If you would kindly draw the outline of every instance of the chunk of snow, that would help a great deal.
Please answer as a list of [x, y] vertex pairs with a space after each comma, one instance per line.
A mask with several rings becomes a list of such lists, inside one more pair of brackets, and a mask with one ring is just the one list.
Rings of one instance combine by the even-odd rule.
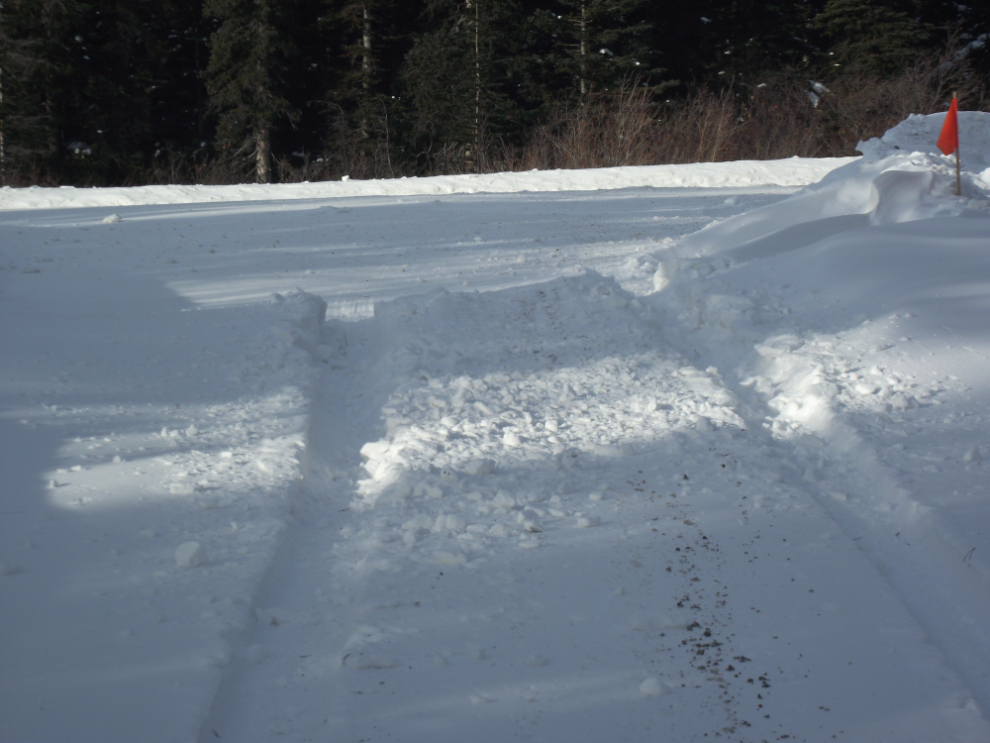
[[517, 515], [517, 520], [526, 532], [537, 533], [544, 531], [538, 520], [538, 515], [531, 509], [525, 509]]
[[385, 453], [389, 450], [391, 443], [387, 440], [383, 439], [377, 441], [365, 443], [360, 450], [360, 456], [365, 459], [370, 460], [380, 460]]
[[503, 442], [505, 446], [510, 447], [519, 447], [522, 443], [522, 439], [519, 435], [515, 433], [510, 431], [505, 433], [503, 437]]
[[432, 527], [432, 531], [438, 533], [445, 531], [449, 531], [455, 533], [461, 533], [465, 531], [467, 527], [465, 520], [458, 516], [450, 514], [441, 514], [436, 520]]
[[176, 564], [180, 567], [188, 569], [197, 567], [205, 563], [207, 558], [205, 550], [199, 542], [193, 541], [189, 541], [179, 545], [175, 551], [175, 558]]
[[652, 676], [643, 680], [639, 686], [640, 693], [645, 696], [658, 696], [663, 695], [664, 691], [659, 681], [656, 677]]
[[443, 497], [444, 492], [440, 487], [424, 482], [417, 485], [412, 494], [417, 497], [425, 497], [431, 499], [439, 499]]
[[492, 500], [492, 506], [498, 511], [505, 513], [507, 513], [515, 508], [516, 504], [516, 500], [512, 495], [500, 490]]
[[463, 468], [463, 471], [467, 474], [473, 476], [479, 476], [489, 474], [493, 472], [495, 468], [495, 464], [492, 460], [484, 459], [477, 459], [469, 461]]
[[419, 514], [403, 523], [401, 527], [404, 530], [429, 529], [433, 526], [433, 522], [429, 515], [425, 514]]

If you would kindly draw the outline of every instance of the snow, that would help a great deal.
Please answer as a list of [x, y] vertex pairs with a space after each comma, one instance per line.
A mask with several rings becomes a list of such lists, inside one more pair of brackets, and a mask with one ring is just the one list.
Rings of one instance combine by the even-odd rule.
[[177, 547], [175, 553], [176, 564], [180, 567], [185, 568], [194, 568], [199, 566], [206, 562], [206, 555], [205, 551], [200, 543], [195, 541], [189, 541], [182, 544]]
[[934, 150], [941, 117], [912, 117], [853, 160], [749, 163], [274, 187], [0, 191], [0, 348], [0, 422], [3, 486], [0, 504], [0, 740], [292, 741], [581, 740], [990, 740], [990, 593], [987, 479], [990, 336], [983, 318], [990, 303], [987, 115], [962, 114], [964, 196], [954, 196], [955, 162]]
[[[390, 196], [416, 196], [485, 193], [560, 192], [634, 188], [700, 188], [766, 186], [800, 187], [820, 178], [839, 164], [853, 158], [821, 160], [795, 157], [786, 160], [623, 167], [592, 170], [564, 170], [410, 178], [354, 180], [345, 175], [341, 181], [282, 185], [184, 186], [151, 186], [127, 188], [0, 188], [0, 209], [63, 208], [243, 202]], [[104, 223], [117, 223], [123, 218], [116, 212], [103, 218]]]

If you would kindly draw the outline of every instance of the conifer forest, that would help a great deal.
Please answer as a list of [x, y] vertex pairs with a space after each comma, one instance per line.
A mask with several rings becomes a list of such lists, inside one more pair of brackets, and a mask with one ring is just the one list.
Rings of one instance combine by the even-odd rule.
[[742, 0], [340, 0], [0, 0], [0, 149], [3, 183], [10, 186], [273, 182], [706, 161], [851, 155], [858, 141], [881, 133], [908, 114], [945, 110], [954, 90], [963, 109], [988, 109], [990, 11], [985, 4], [939, 0]]

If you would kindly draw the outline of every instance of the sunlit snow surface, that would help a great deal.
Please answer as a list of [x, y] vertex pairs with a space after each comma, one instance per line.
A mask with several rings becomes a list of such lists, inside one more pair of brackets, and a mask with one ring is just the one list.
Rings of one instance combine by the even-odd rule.
[[987, 497], [990, 231], [985, 176], [990, 157], [985, 119], [963, 114], [964, 198], [954, 196], [954, 163], [933, 150], [941, 117], [916, 117], [864, 149], [863, 160], [730, 164], [269, 188], [0, 191], [0, 457], [0, 741], [374, 741], [988, 740], [990, 701], [990, 502]]

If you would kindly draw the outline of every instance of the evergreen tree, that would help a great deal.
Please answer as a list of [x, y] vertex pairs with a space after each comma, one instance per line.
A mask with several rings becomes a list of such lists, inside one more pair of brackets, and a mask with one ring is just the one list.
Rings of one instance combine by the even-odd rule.
[[[195, 75], [195, 67], [183, 67], [191, 55], [171, 54], [179, 37], [159, 4], [106, 0], [6, 0], [4, 9], [3, 48], [6, 89], [4, 107], [9, 167], [19, 172], [34, 172], [33, 179], [93, 184], [137, 182], [143, 178], [159, 140], [178, 136], [187, 121], [198, 118], [186, 116], [196, 105], [178, 106], [177, 101], [195, 98], [198, 88], [187, 80]], [[180, 71], [188, 78], [178, 83]]]
[[206, 72], [206, 85], [210, 98], [210, 109], [218, 115], [217, 141], [224, 155], [235, 158], [246, 156], [253, 162], [256, 182], [270, 183], [272, 174], [272, 137], [274, 128], [284, 119], [296, 119], [298, 112], [283, 95], [287, 61], [293, 51], [291, 42], [282, 31], [294, 3], [277, 0], [205, 0], [204, 12], [221, 23], [210, 39], [210, 57]]
[[646, 15], [651, 3], [647, 0], [557, 0], [555, 4], [537, 11], [533, 19], [542, 31], [554, 39], [551, 56], [557, 73], [562, 73], [574, 81], [580, 95], [585, 96], [594, 89], [618, 85], [623, 80], [634, 78], [657, 78], [662, 71], [656, 67], [657, 52], [651, 38], [652, 27]]
[[92, 154], [86, 163], [89, 179], [98, 184], [126, 182], [145, 167], [152, 136], [148, 90], [152, 84], [147, 51], [148, 36], [140, 12], [144, 7], [127, 0], [90, 0], [74, 39], [82, 52], [82, 63], [77, 67], [79, 86], [75, 91], [75, 108], [68, 122], [75, 130], [74, 138], [91, 143]]
[[408, 100], [413, 129], [422, 157], [451, 159], [449, 149], [459, 152], [461, 166], [470, 171], [477, 169], [486, 140], [504, 135], [518, 125], [518, 104], [511, 94], [520, 84], [516, 67], [519, 57], [523, 55], [525, 15], [516, 0], [430, 0], [428, 7], [429, 29], [417, 36], [403, 64], [402, 79]]
[[347, 63], [340, 88], [352, 96], [367, 95], [371, 93], [379, 72], [377, 53], [378, 30], [388, 9], [385, 3], [372, 0], [328, 0], [328, 14], [323, 17], [324, 26], [331, 26], [340, 37], [341, 59]]
[[[321, 30], [329, 45], [325, 64], [329, 67], [328, 92], [332, 105], [353, 118], [362, 138], [371, 137], [371, 121], [377, 117], [383, 96], [394, 94], [396, 68], [406, 49], [396, 56], [395, 47], [408, 32], [411, 20], [409, 10], [415, 3], [398, 3], [394, 0], [325, 0], [327, 13], [321, 18]], [[406, 21], [406, 29], [396, 28], [402, 20]]]
[[936, 31], [934, 37], [936, 44], [948, 44], [953, 46], [959, 60], [963, 60], [985, 82], [990, 76], [990, 11], [981, 3], [960, 3], [949, 0], [925, 0], [920, 9], [920, 20]]
[[653, 52], [653, 64], [665, 71], [664, 76], [673, 83], [692, 84], [702, 84], [716, 57], [714, 51], [715, 41], [712, 30], [714, 11], [711, 0], [696, 0], [690, 3], [651, 3], [643, 9], [644, 16], [649, 24], [644, 41]]
[[321, 57], [314, 59], [320, 72], [320, 84], [312, 99], [323, 119], [319, 126], [319, 139], [328, 159], [346, 166], [349, 171], [355, 168], [362, 177], [388, 176], [394, 173], [393, 156], [402, 158], [398, 142], [402, 125], [402, 105], [398, 75], [424, 7], [422, 0], [323, 0], [323, 12], [318, 25]]
[[917, 59], [933, 41], [933, 28], [920, 19], [921, 3], [916, 0], [829, 0], [814, 22], [816, 27], [823, 32], [829, 45], [830, 63], [838, 74], [854, 74], [859, 73], [891, 75], [901, 71]]
[[214, 134], [206, 116], [208, 98], [202, 78], [209, 58], [209, 37], [217, 28], [216, 21], [203, 15], [201, 4], [174, 0], [142, 4], [148, 79], [144, 94], [147, 98], [152, 130], [150, 140], [153, 153], [168, 153], [174, 156], [206, 157]]
[[744, 97], [763, 72], [789, 68], [799, 81], [827, 59], [834, 74], [894, 75], [956, 34], [971, 66], [958, 68], [961, 86], [972, 82], [968, 69], [990, 70], [990, 16], [980, 4], [933, 0], [698, 0], [689, 4], [634, 0], [105, 0], [0, 0], [0, 173], [32, 182], [91, 184], [137, 183], [170, 161], [173, 179], [190, 173], [188, 157], [206, 158], [218, 153], [265, 182], [295, 154], [317, 153], [366, 175], [387, 175], [399, 161], [420, 171], [484, 169], [493, 144], [522, 144], [533, 127], [555, 120], [561, 106], [636, 79], [659, 91], [676, 79], [687, 89], [725, 84]]
[[754, 76], [766, 71], [773, 71], [810, 62], [815, 49], [809, 36], [811, 8], [809, 3], [790, 0], [715, 0], [711, 4], [704, 31], [709, 40], [705, 46], [713, 52], [707, 66], [711, 81], [724, 85], [745, 86], [755, 83]]
[[[81, 25], [78, 20], [84, 13], [80, 3], [57, 0], [4, 0], [0, 47], [3, 82], [2, 119], [6, 170], [8, 174], [32, 172], [34, 181], [59, 181], [67, 159], [71, 157], [68, 147], [71, 140], [65, 126], [75, 98], [74, 92], [82, 81], [77, 71], [85, 48], [73, 38], [72, 29]], [[91, 152], [89, 145], [84, 143], [75, 149], [83, 158]]]

